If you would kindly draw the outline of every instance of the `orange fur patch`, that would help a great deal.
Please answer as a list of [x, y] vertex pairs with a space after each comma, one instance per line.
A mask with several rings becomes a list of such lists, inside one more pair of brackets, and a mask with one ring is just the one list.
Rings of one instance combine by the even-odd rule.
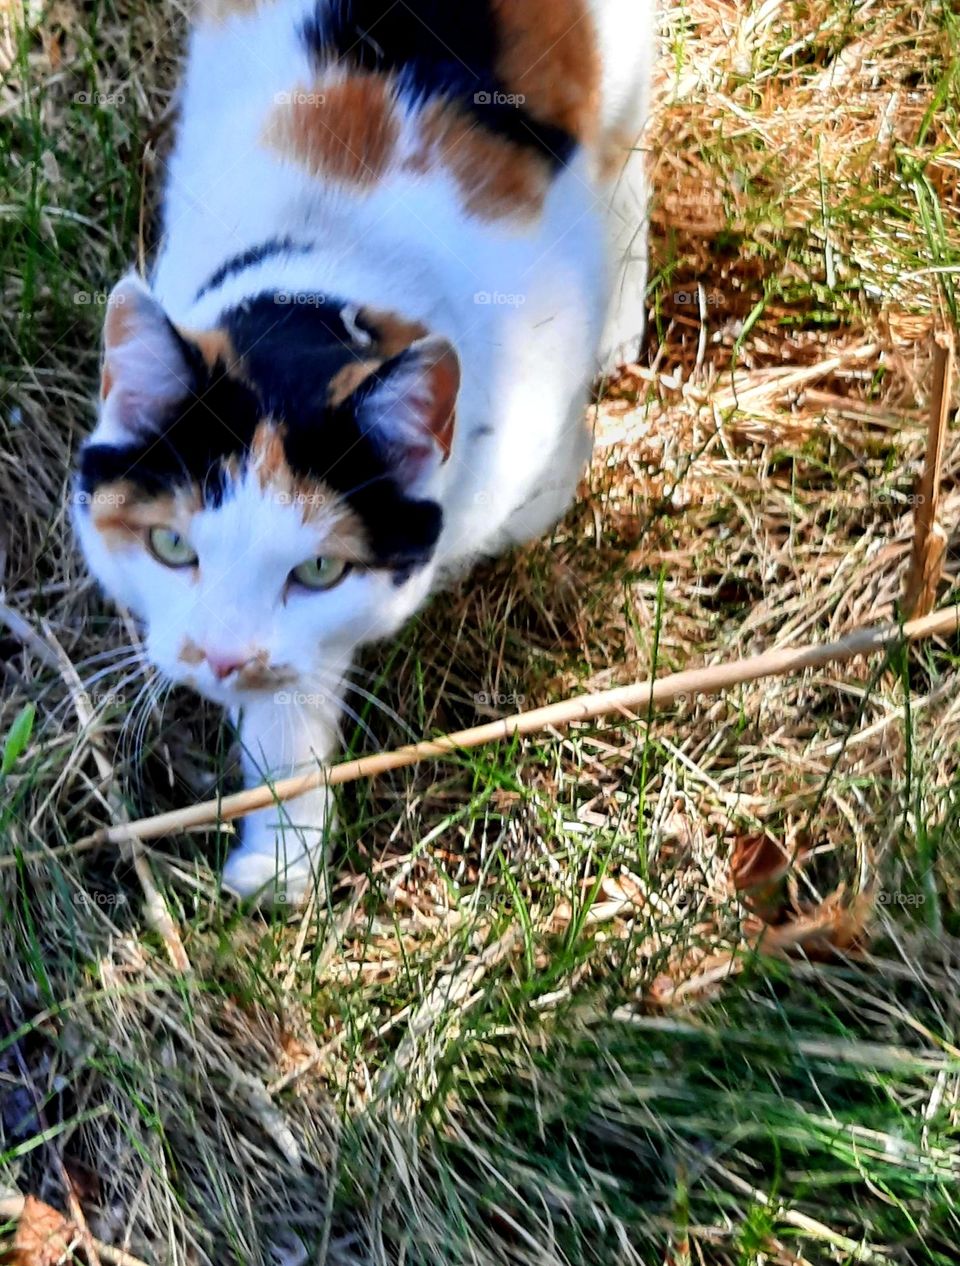
[[377, 349], [384, 360], [391, 359], [407, 349], [415, 342], [428, 334], [427, 328], [419, 322], [410, 321], [392, 312], [387, 312], [369, 308], [362, 308], [359, 313], [364, 326], [371, 330], [376, 341]]
[[259, 424], [254, 434], [251, 446], [251, 456], [256, 465], [257, 475], [262, 488], [281, 483], [292, 484], [293, 477], [286, 460], [281, 429], [268, 419]]
[[178, 660], [189, 665], [198, 665], [204, 661], [206, 657], [204, 650], [191, 638], [185, 636], [178, 653]]
[[327, 403], [329, 407], [336, 408], [351, 396], [363, 382], [381, 367], [383, 361], [378, 359], [351, 362], [339, 371], [330, 381], [328, 387]]
[[112, 301], [108, 303], [104, 323], [103, 342], [106, 355], [102, 366], [101, 375], [100, 397], [102, 402], [106, 400], [114, 386], [114, 376], [110, 368], [109, 352], [127, 343], [136, 333], [136, 313], [132, 308], [121, 302]]
[[107, 306], [103, 332], [103, 344], [105, 354], [101, 370], [100, 399], [105, 401], [114, 387], [114, 375], [110, 367], [110, 352], [124, 345], [137, 335], [137, 313], [135, 304], [129, 305], [124, 302], [122, 296], [117, 298], [112, 296]]
[[262, 651], [248, 664], [237, 673], [237, 686], [242, 689], [253, 690], [276, 689], [281, 686], [295, 684], [299, 676], [290, 668], [282, 665], [270, 666], [267, 653]]
[[177, 327], [180, 335], [199, 350], [206, 365], [211, 369], [219, 363], [229, 371], [234, 371], [234, 377], [243, 378], [242, 361], [238, 356], [227, 331], [219, 328], [201, 331], [197, 331], [183, 327]]
[[362, 74], [331, 84], [321, 84], [314, 90], [298, 88], [289, 94], [290, 100], [278, 106], [269, 117], [264, 134], [268, 145], [303, 165], [312, 174], [361, 188], [371, 187], [380, 180], [393, 159], [400, 131], [391, 82], [381, 76]]
[[299, 509], [304, 523], [315, 523], [323, 529], [317, 543], [318, 554], [360, 564], [373, 560], [362, 518], [343, 500], [338, 492], [323, 481], [297, 476], [292, 472], [286, 460], [281, 430], [268, 420], [258, 426], [253, 438], [251, 452], [261, 487], [275, 495], [281, 504], [291, 505]]
[[107, 350], [124, 345], [135, 336], [137, 316], [136, 305], [123, 303], [123, 296], [119, 296], [107, 303], [103, 336], [104, 346]]
[[368, 331], [373, 339], [376, 355], [347, 364], [329, 382], [327, 402], [334, 408], [345, 400], [387, 361], [401, 354], [419, 340], [426, 337], [429, 331], [422, 323], [409, 320], [396, 313], [369, 308], [362, 308], [357, 311], [357, 316], [364, 329]]
[[90, 512], [93, 523], [111, 549], [127, 548], [134, 544], [145, 545], [147, 532], [154, 527], [170, 527], [184, 535], [188, 535], [191, 518], [202, 507], [198, 491], [185, 489], [153, 496], [149, 495], [128, 480], [100, 486], [90, 497]]
[[492, 0], [492, 8], [499, 30], [501, 50], [497, 70], [507, 92], [518, 96], [522, 105], [539, 120], [562, 128], [580, 142], [589, 141], [597, 134], [600, 110], [601, 65], [594, 24], [585, 0]]
[[433, 103], [425, 108], [421, 116], [421, 144], [407, 166], [412, 171], [426, 173], [441, 165], [448, 168], [458, 184], [467, 212], [488, 220], [519, 215], [533, 218], [541, 212], [550, 183], [551, 175], [546, 161], [535, 153], [485, 131], [478, 123], [449, 105]]

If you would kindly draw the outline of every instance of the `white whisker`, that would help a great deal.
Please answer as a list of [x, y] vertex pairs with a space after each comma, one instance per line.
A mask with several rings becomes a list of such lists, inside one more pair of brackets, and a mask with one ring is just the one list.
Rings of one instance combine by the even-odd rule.
[[[325, 688], [327, 693], [338, 696], [344, 689], [357, 695], [388, 719], [397, 724], [408, 737], [417, 738], [416, 733], [399, 715], [396, 711], [374, 694], [355, 682], [348, 679], [337, 679], [335, 688], [332, 684], [334, 680], [328, 676], [324, 677], [321, 670], [304, 679]], [[365, 732], [373, 738], [372, 732], [355, 711], [342, 701], [340, 705], [344, 712], [364, 728]]]

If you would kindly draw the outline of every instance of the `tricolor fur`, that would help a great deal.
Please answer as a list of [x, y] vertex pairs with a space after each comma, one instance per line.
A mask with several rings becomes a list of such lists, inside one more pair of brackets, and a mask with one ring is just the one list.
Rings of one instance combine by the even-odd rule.
[[[99, 423], [80, 456], [77, 526], [89, 563], [108, 591], [142, 617], [150, 658], [163, 674], [224, 704], [239, 718], [249, 780], [283, 776], [331, 757], [346, 674], [357, 645], [391, 635], [420, 608], [436, 585], [472, 561], [548, 530], [568, 505], [589, 450], [583, 410], [595, 371], [637, 345], [643, 318], [645, 196], [639, 140], [654, 39], [652, 5], [645, 0], [201, 0], [192, 34], [163, 206], [163, 243], [148, 283], [128, 275], [115, 289], [107, 311]], [[245, 895], [274, 884], [298, 896], [310, 882], [328, 826], [325, 794], [249, 817], [224, 878]]]

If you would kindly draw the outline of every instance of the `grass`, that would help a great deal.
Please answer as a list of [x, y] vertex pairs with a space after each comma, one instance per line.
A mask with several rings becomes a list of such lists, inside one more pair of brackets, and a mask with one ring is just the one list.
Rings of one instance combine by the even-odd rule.
[[[124, 266], [153, 246], [149, 200], [162, 167], [183, 15], [171, 5], [56, 2], [0, 5], [0, 265], [0, 585], [34, 640], [1, 629], [0, 990], [0, 1186], [66, 1210], [71, 1186], [96, 1237], [154, 1263], [489, 1265], [955, 1263], [960, 1235], [960, 799], [958, 647], [938, 643], [878, 662], [763, 683], [612, 726], [586, 727], [345, 788], [328, 902], [291, 918], [250, 918], [218, 896], [216, 874], [230, 841], [210, 831], [167, 840], [146, 854], [192, 967], [173, 969], [128, 851], [70, 854], [69, 846], [123, 807], [136, 814], [180, 806], [234, 780], [235, 747], [214, 711], [175, 694], [161, 714], [131, 697], [117, 658], [130, 633], [85, 580], [68, 529], [70, 455], [91, 422], [103, 295]], [[910, 550], [913, 488], [923, 453], [933, 331], [955, 325], [960, 247], [960, 21], [947, 4], [824, 0], [736, 7], [698, 0], [668, 8], [649, 150], [655, 189], [649, 353], [597, 405], [597, 453], [579, 505], [549, 542], [487, 567], [365, 664], [368, 688], [399, 714], [396, 722], [358, 697], [354, 751], [454, 728], [572, 692], [837, 633], [894, 614]], [[960, 447], [950, 432], [941, 519], [950, 541], [940, 598], [956, 601]], [[96, 724], [79, 724], [56, 647], [87, 681]], [[93, 755], [114, 765], [110, 803]]]

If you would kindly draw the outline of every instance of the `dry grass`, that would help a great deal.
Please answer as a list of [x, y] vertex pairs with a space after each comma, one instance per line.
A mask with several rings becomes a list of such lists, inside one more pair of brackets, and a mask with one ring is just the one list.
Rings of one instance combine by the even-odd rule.
[[[189, 696], [174, 696], [162, 716], [138, 707], [109, 658], [131, 635], [84, 580], [67, 528], [70, 455], [91, 414], [100, 296], [131, 255], [142, 225], [141, 178], [156, 176], [182, 18], [166, 5], [55, 2], [24, 32], [17, 3], [0, 5], [3, 152], [0, 485], [3, 600], [35, 636], [0, 633], [4, 735], [29, 700], [37, 710], [31, 738], [3, 783], [0, 914], [0, 1183], [66, 1211], [71, 1185], [95, 1236], [155, 1263], [687, 1263], [956, 1262], [960, 1107], [958, 744], [957, 648], [945, 645], [681, 703], [662, 714], [404, 772], [346, 791], [329, 905], [286, 921], [249, 919], [218, 898], [215, 875], [229, 841], [201, 832], [144, 851], [191, 967], [180, 971], [145, 908], [143, 876], [128, 853], [70, 854], [70, 844], [115, 815], [176, 808], [233, 779], [230, 736]], [[374, 689], [418, 736], [639, 677], [839, 633], [892, 615], [904, 582], [929, 398], [932, 331], [955, 324], [960, 247], [960, 26], [947, 6], [888, 0], [737, 5], [700, 0], [669, 10], [650, 150], [656, 188], [650, 353], [597, 406], [597, 455], [581, 502], [550, 543], [490, 566], [365, 665]], [[950, 538], [941, 598], [956, 601], [960, 451], [955, 430], [946, 441], [941, 520]], [[406, 730], [367, 708], [353, 749], [406, 740]], [[81, 726], [64, 656], [86, 681], [96, 721]]]

